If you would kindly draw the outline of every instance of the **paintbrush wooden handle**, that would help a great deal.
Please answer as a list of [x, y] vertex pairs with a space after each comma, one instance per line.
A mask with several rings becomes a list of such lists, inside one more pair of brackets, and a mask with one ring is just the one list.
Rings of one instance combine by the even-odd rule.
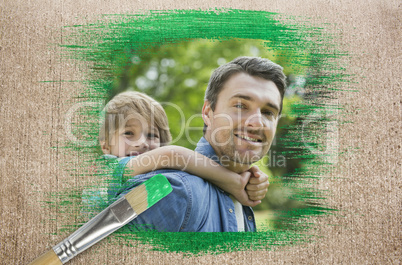
[[101, 240], [121, 227], [125, 225], [135, 218], [141, 213], [169, 194], [173, 190], [169, 182], [164, 175], [158, 174], [132, 190], [127, 194], [116, 201], [57, 245], [47, 252], [29, 264], [32, 265], [62, 265], [80, 253]]
[[51, 250], [50, 250], [39, 257], [29, 264], [30, 265], [61, 265], [63, 264], [53, 250], [52, 248]]

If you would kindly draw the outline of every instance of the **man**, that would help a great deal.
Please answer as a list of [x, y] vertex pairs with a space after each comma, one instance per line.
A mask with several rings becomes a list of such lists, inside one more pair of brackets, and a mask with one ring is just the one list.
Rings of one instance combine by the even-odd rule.
[[[237, 173], [252, 171], [251, 164], [259, 160], [268, 152], [275, 134], [277, 124], [282, 108], [282, 103], [285, 87], [285, 77], [282, 67], [266, 59], [250, 57], [240, 57], [215, 70], [211, 77], [206, 92], [202, 115], [205, 124], [204, 135], [200, 140], [195, 151], [207, 156], [227, 168]], [[166, 170], [161, 170], [135, 177], [123, 194], [127, 192], [134, 186], [159, 173], [165, 175], [171, 184], [173, 192], [135, 219], [128, 227], [135, 230], [155, 229], [159, 231], [174, 232], [187, 231], [224, 232], [249, 231], [256, 231], [254, 215], [250, 207], [240, 205], [233, 197], [210, 183], [198, 177], [182, 171]], [[267, 185], [264, 180], [260, 180], [262, 185]]]

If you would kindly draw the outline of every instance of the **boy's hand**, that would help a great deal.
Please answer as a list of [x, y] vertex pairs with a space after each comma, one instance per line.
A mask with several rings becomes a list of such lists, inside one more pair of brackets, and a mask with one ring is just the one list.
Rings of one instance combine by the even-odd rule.
[[[254, 207], [261, 203], [261, 199], [263, 199], [268, 190], [269, 183], [268, 180], [268, 176], [261, 171], [257, 166], [252, 166], [249, 170], [239, 174], [232, 172], [228, 171], [228, 174], [232, 174], [232, 177], [227, 178], [223, 181], [212, 180], [211, 182], [220, 187], [234, 196], [242, 205], [247, 206]], [[232, 179], [229, 181], [227, 180]]]
[[246, 171], [236, 176], [240, 176], [239, 182], [234, 186], [233, 191], [231, 194], [243, 205], [253, 207], [261, 203], [260, 199], [256, 201], [251, 199], [250, 198], [248, 192], [246, 189], [246, 186], [249, 185], [249, 181], [253, 176], [251, 172], [250, 171]]
[[246, 187], [246, 192], [250, 200], [255, 201], [261, 203], [261, 201], [265, 196], [268, 190], [269, 185], [268, 176], [260, 170], [257, 166], [253, 166], [248, 170], [251, 174], [251, 176]]
[[244, 187], [239, 192], [231, 194], [243, 205], [253, 207], [261, 203], [261, 201], [265, 196], [268, 190], [269, 183], [267, 175], [260, 170], [257, 166], [253, 166], [247, 171], [240, 174], [240, 186]]

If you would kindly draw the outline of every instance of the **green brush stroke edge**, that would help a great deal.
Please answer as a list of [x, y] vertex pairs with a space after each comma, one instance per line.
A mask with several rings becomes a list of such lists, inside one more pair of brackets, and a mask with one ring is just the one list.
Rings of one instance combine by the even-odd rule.
[[145, 185], [148, 195], [147, 194], [148, 207], [146, 208], [149, 208], [173, 191], [173, 190], [170, 183], [164, 175], [160, 174], [158, 174], [149, 179], [143, 183]]

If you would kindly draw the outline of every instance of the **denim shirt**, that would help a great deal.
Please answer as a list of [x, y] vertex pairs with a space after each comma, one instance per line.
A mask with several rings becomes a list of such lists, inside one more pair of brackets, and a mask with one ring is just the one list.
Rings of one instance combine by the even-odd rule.
[[[234, 204], [229, 194], [210, 183], [197, 176], [182, 171], [172, 170], [158, 170], [153, 172], [136, 176], [126, 182], [124, 186], [119, 191], [115, 193], [115, 198], [119, 197], [129, 192], [132, 188], [136, 186], [157, 174], [162, 174], [167, 177], [173, 189], [171, 193], [150, 208], [148, 209], [127, 225], [130, 230], [135, 231], [157, 230], [163, 232], [237, 232], [238, 228], [234, 209]], [[212, 159], [217, 162], [217, 157], [211, 145], [203, 137], [197, 144], [196, 151]], [[247, 206], [243, 206], [243, 215], [245, 226], [245, 231], [256, 231], [254, 214], [251, 208]]]

